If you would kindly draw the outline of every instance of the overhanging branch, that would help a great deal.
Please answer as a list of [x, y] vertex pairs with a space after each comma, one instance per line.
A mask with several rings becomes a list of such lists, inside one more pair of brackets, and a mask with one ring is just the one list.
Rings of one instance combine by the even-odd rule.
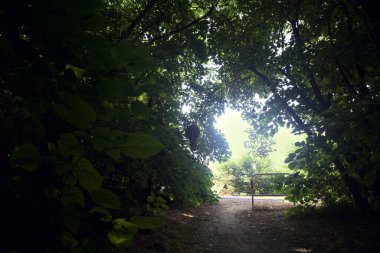
[[219, 2], [219, 0], [217, 0], [207, 12], [202, 16], [185, 25], [178, 27], [178, 28], [163, 34], [159, 36], [155, 37], [149, 41], [150, 44], [156, 41], [172, 35], [180, 32], [188, 28], [193, 26], [202, 20], [208, 17], [215, 9]]
[[131, 23], [128, 27], [126, 31], [123, 33], [121, 37], [124, 39], [128, 39], [135, 28], [148, 12], [156, 5], [159, 0], [150, 0], [147, 4], [143, 10]]
[[307, 76], [312, 87], [313, 92], [322, 110], [325, 110], [329, 108], [329, 105], [324, 98], [321, 91], [318, 86], [317, 82], [313, 73], [310, 67], [307, 59], [304, 53], [303, 49], [303, 45], [301, 37], [299, 30], [299, 27], [296, 20], [288, 19], [288, 21], [291, 25], [295, 41], [298, 54], [299, 55], [302, 67], [306, 73]]

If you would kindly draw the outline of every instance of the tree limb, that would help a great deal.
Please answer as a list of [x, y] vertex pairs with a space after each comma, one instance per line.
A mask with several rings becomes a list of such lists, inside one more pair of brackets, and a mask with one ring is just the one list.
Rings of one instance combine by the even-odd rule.
[[308, 136], [313, 136], [312, 132], [309, 128], [302, 120], [294, 110], [294, 109], [289, 106], [285, 100], [278, 93], [276, 89], [276, 85], [266, 76], [257, 70], [253, 64], [251, 64], [248, 68], [267, 84], [274, 96], [281, 104], [283, 107], [291, 117], [296, 124], [299, 128], [303, 129]]
[[123, 33], [121, 37], [124, 39], [128, 39], [135, 28], [138, 24], [151, 9], [156, 5], [159, 0], [150, 0], [142, 11], [131, 23], [128, 27], [126, 31]]
[[156, 41], [172, 35], [180, 32], [192, 26], [193, 26], [210, 15], [214, 10], [218, 4], [219, 2], [219, 0], [217, 0], [213, 5], [203, 16], [193, 20], [193, 21], [185, 25], [181, 26], [176, 29], [169, 32], [163, 34], [159, 36], [155, 37], [149, 41], [149, 45], [150, 44]]
[[313, 91], [314, 94], [322, 110], [325, 110], [329, 108], [329, 104], [327, 103], [322, 95], [321, 91], [318, 86], [317, 82], [311, 70], [306, 57], [303, 51], [303, 45], [299, 30], [299, 27], [296, 21], [291, 19], [288, 19], [288, 21], [291, 25], [293, 31], [293, 35], [295, 40], [297, 50], [300, 58], [301, 64], [303, 68], [306, 73], [312, 87]]
[[293, 85], [297, 93], [300, 94], [301, 98], [305, 105], [306, 106], [310, 109], [316, 112], [316, 113], [320, 113], [320, 111], [309, 99], [303, 89], [299, 87], [297, 83], [292, 76], [284, 70], [277, 66], [272, 63], [270, 63], [275, 69], [287, 78], [288, 78]]
[[[355, 89], [351, 83], [349, 79], [345, 73], [342, 65], [339, 60], [337, 56], [335, 54], [334, 59], [335, 63], [342, 78], [348, 89], [353, 93], [356, 98], [358, 98], [358, 93]], [[336, 6], [334, 3], [330, 11], [328, 18], [327, 27], [328, 25], [328, 33], [330, 40], [329, 39], [331, 46], [333, 46], [332, 37], [331, 20], [331, 16]]]

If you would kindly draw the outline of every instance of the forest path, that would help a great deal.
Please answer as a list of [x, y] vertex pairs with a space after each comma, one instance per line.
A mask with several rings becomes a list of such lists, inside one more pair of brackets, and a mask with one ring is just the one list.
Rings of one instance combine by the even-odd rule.
[[[380, 246], [377, 236], [378, 228], [371, 220], [358, 220], [349, 218], [323, 219], [316, 218], [312, 219], [291, 220], [284, 218], [285, 209], [293, 204], [287, 204], [263, 203], [256, 199], [257, 208], [251, 211], [251, 198], [237, 197], [223, 197], [217, 204], [205, 205], [178, 213], [176, 221], [180, 228], [181, 239], [183, 244], [183, 252], [188, 253], [199, 252], [222, 253], [258, 253], [313, 252], [360, 252], [363, 247], [369, 252], [377, 252], [371, 250]], [[375, 244], [362, 245], [367, 241]]]
[[[260, 209], [251, 210], [251, 199], [244, 197], [222, 197], [218, 204], [202, 206], [193, 213], [185, 213], [184, 216], [187, 217], [183, 232], [187, 236], [183, 239], [185, 246], [184, 252], [247, 253], [255, 252], [259, 253], [274, 252], [289, 252], [289, 247], [276, 236], [280, 232], [275, 226], [285, 222], [283, 215], [284, 213], [284, 208]], [[256, 199], [256, 204], [260, 205], [262, 201]], [[300, 248], [304, 252], [309, 252], [304, 248]], [[279, 226], [286, 230], [285, 226]]]

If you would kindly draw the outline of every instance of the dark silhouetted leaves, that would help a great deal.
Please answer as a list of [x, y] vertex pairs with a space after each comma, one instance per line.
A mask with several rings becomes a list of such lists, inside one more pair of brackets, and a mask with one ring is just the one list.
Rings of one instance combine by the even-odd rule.
[[81, 186], [85, 189], [90, 192], [92, 192], [100, 188], [102, 183], [102, 178], [98, 171], [93, 167], [90, 161], [84, 158], [81, 158], [76, 165], [73, 172], [76, 178], [79, 182]]
[[102, 207], [106, 208], [115, 209], [120, 209], [120, 201], [116, 195], [111, 191], [107, 189], [101, 188], [100, 188], [92, 192], [91, 193], [91, 197], [94, 202]]
[[17, 166], [27, 171], [32, 172], [38, 169], [38, 165], [40, 162], [40, 154], [35, 145], [31, 144], [25, 144], [15, 148], [15, 149], [11, 155], [11, 161]]

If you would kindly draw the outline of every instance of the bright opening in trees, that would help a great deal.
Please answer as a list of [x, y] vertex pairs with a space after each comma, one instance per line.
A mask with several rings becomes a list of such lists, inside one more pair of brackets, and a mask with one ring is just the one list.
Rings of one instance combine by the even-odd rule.
[[[282, 172], [291, 172], [284, 160], [296, 149], [295, 143], [305, 140], [305, 135], [293, 135], [292, 130], [282, 127], [273, 137], [269, 136], [265, 136], [257, 132], [249, 125], [248, 121], [243, 119], [242, 111], [234, 110], [228, 107], [223, 114], [216, 118], [215, 127], [222, 132], [226, 139], [231, 152], [231, 156], [228, 161], [209, 164], [214, 176], [214, 185], [213, 190], [220, 194], [241, 194], [243, 190], [246, 195], [249, 189], [247, 185], [243, 188], [237, 189], [232, 188], [235, 183], [236, 186], [236, 179], [246, 183], [253, 174], [261, 173]], [[229, 187], [229, 190], [222, 190]]]

